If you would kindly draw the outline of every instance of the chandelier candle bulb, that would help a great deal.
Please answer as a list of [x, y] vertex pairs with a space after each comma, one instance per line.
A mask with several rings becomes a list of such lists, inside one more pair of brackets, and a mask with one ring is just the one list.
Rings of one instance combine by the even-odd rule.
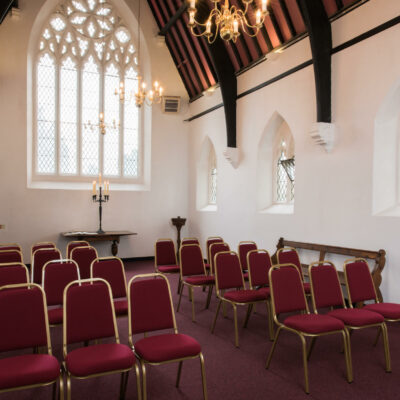
[[234, 32], [236, 35], [238, 32], [239, 25], [238, 20], [235, 19], [233, 22], [233, 26]]
[[195, 8], [195, 0], [190, 0], [190, 8], [193, 9]]
[[262, 0], [262, 9], [263, 13], [266, 13], [267, 11], [267, 0]]
[[256, 25], [260, 25], [261, 19], [261, 11], [258, 9], [256, 13]]
[[211, 20], [208, 20], [206, 24], [206, 33], [209, 34], [211, 33]]

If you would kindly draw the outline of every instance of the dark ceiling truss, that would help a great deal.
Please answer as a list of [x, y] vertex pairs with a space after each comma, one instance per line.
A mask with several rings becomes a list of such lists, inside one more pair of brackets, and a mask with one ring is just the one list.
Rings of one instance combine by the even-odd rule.
[[18, 8], [18, 0], [1, 0], [0, 3], [0, 24], [1, 24], [8, 13], [13, 7]]
[[[194, 37], [188, 27], [187, 0], [147, 0], [159, 27], [160, 34], [165, 35], [166, 42], [187, 91], [191, 101], [201, 96], [204, 91], [220, 82], [211, 49], [205, 37]], [[307, 34], [305, 19], [298, 0], [268, 0], [268, 10], [270, 14], [266, 16], [263, 26], [257, 36], [252, 38], [244, 34], [240, 35], [236, 43], [217, 40], [223, 42], [225, 62], [230, 64], [235, 75], [262, 61], [265, 55], [277, 49], [284, 48], [302, 38]], [[323, 7], [329, 20], [367, 0], [307, 0], [311, 5], [318, 4]], [[196, 0], [197, 13], [195, 17], [203, 23], [214, 4], [209, 0]], [[255, 0], [249, 7], [248, 17], [251, 24], [255, 23], [255, 9], [260, 6], [262, 0]], [[231, 5], [244, 9], [242, 0], [229, 0]], [[199, 11], [201, 7], [203, 11], [201, 19]]]

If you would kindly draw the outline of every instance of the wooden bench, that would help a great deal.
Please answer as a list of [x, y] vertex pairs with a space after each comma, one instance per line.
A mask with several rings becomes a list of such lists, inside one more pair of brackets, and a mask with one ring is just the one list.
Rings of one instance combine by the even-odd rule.
[[[276, 253], [279, 249], [285, 247], [292, 247], [297, 249], [301, 249], [319, 252], [319, 261], [323, 261], [328, 253], [352, 257], [357, 257], [375, 261], [373, 269], [371, 273], [375, 286], [379, 301], [383, 301], [380, 289], [382, 278], [381, 274], [384, 268], [386, 259], [386, 251], [382, 249], [378, 251], [373, 251], [342, 247], [319, 244], [300, 242], [287, 240], [281, 237], [277, 244], [277, 250], [272, 257], [273, 263], [277, 263]], [[303, 272], [306, 277], [308, 277], [308, 264], [302, 264]], [[343, 271], [338, 271], [340, 280], [343, 285], [345, 283]]]

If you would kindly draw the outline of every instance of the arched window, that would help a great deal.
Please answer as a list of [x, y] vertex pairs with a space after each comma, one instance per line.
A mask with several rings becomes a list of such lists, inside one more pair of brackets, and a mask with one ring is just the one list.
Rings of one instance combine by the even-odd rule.
[[[119, 183], [135, 182], [142, 174], [140, 122], [140, 114], [133, 101], [121, 103], [115, 93], [123, 80], [126, 93], [132, 93], [137, 86], [137, 56], [130, 32], [116, 12], [112, 4], [104, 0], [62, 0], [44, 24], [37, 49], [37, 54], [33, 70], [33, 130], [32, 163], [33, 179], [39, 180], [46, 176], [46, 180], [65, 181], [84, 181], [101, 173]], [[99, 123], [103, 118], [104, 126]]]
[[209, 159], [208, 182], [209, 191], [208, 194], [208, 203], [211, 205], [216, 205], [217, 199], [217, 172], [216, 157], [215, 152], [213, 147], [210, 148]]
[[275, 171], [276, 185], [274, 193], [275, 195], [275, 202], [280, 204], [292, 202], [294, 199], [294, 183], [295, 161], [294, 155], [289, 155], [288, 143], [286, 141], [287, 139], [279, 137], [278, 144], [276, 149], [275, 166]]

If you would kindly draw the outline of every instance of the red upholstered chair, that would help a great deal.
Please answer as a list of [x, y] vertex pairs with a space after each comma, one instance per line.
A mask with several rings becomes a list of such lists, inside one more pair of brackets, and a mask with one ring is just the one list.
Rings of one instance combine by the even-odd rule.
[[222, 237], [216, 236], [214, 237], [208, 237], [207, 241], [206, 241], [207, 261], [207, 262], [205, 265], [206, 271], [209, 272], [211, 271], [211, 266], [213, 258], [210, 255], [210, 248], [212, 244], [217, 243], [224, 243], [224, 239], [223, 241]]
[[8, 250], [0, 250], [0, 264], [9, 263], [23, 263], [23, 258], [22, 253], [18, 250], [14, 249], [10, 249]]
[[[394, 303], [379, 302], [367, 261], [363, 259], [357, 258], [355, 259], [347, 260], [344, 264], [344, 270], [349, 299], [350, 307], [353, 307], [353, 303], [357, 303], [366, 301], [373, 300], [374, 304], [368, 304], [363, 307], [364, 310], [372, 311], [383, 316], [386, 322], [395, 322], [400, 321], [400, 304]], [[380, 329], [376, 341], [379, 339]]]
[[195, 244], [199, 245], [199, 240], [196, 238], [183, 238], [181, 242], [181, 246], [191, 244]]
[[124, 265], [121, 259], [117, 257], [106, 257], [104, 258], [98, 258], [93, 261], [91, 265], [91, 278], [101, 278], [107, 281], [111, 287], [116, 317], [128, 315], [127, 286]]
[[[52, 355], [52, 351], [47, 316], [45, 296], [43, 291], [38, 285], [32, 284], [15, 284], [0, 287], [0, 323], [2, 327], [0, 331], [0, 352], [30, 349], [30, 353], [4, 357], [0, 361], [0, 393], [5, 392], [54, 384], [53, 394], [54, 393], [59, 379], [60, 398], [63, 399], [63, 381], [60, 372], [60, 365], [56, 358]], [[44, 347], [45, 351], [40, 354], [32, 354], [31, 348]]]
[[173, 239], [158, 239], [155, 244], [155, 268], [156, 272], [165, 273], [180, 273], [180, 267], [177, 261], [175, 247]]
[[[243, 326], [246, 327], [253, 307], [256, 303], [265, 302], [267, 301], [265, 294], [256, 290], [246, 290], [240, 262], [237, 253], [230, 251], [225, 251], [216, 253], [214, 260], [216, 289], [219, 300], [214, 320], [212, 325], [211, 332], [214, 332], [216, 322], [219, 312], [222, 303], [228, 303], [232, 305], [234, 313], [235, 339], [235, 346], [239, 347], [237, 315], [237, 306], [248, 306], [246, 318]], [[219, 245], [214, 243], [213, 247]]]
[[210, 246], [209, 254], [210, 264], [210, 274], [213, 275], [215, 274], [215, 265], [214, 262], [216, 253], [230, 251], [230, 248], [228, 244], [224, 242], [215, 242], [217, 243], [212, 243]]
[[193, 287], [209, 287], [206, 305], [207, 309], [210, 303], [213, 286], [215, 282], [214, 276], [207, 276], [204, 265], [204, 261], [201, 249], [198, 244], [189, 244], [180, 247], [180, 263], [181, 283], [179, 299], [177, 309], [177, 313], [179, 310], [184, 286], [188, 287], [189, 294], [192, 304], [192, 321], [195, 322], [195, 315], [194, 302]]
[[[315, 312], [318, 313], [318, 309], [331, 307], [331, 311], [327, 312], [326, 314], [342, 321], [346, 326], [349, 331], [355, 330], [372, 327], [376, 327], [383, 331], [384, 345], [384, 351], [386, 363], [386, 371], [390, 372], [390, 357], [387, 333], [387, 328], [383, 316], [377, 313], [357, 308], [346, 308], [337, 272], [335, 266], [330, 261], [321, 261], [310, 264], [309, 269], [309, 274], [311, 286], [312, 299]], [[350, 351], [350, 340], [349, 342], [349, 353]]]
[[15, 243], [2, 243], [4, 244], [0, 244], [0, 251], [7, 250], [17, 250], [21, 252], [22, 252], [21, 246], [19, 244]]
[[80, 247], [76, 247], [72, 249], [71, 254], [71, 259], [77, 262], [80, 272], [81, 279], [88, 279], [90, 276], [90, 269], [91, 263], [99, 257], [95, 248], [91, 246], [82, 246]]
[[61, 252], [56, 248], [42, 248], [36, 250], [33, 254], [32, 258], [31, 271], [31, 282], [39, 284], [42, 284], [42, 271], [45, 264], [49, 261], [62, 259]]
[[307, 295], [311, 295], [311, 288], [310, 283], [306, 282], [304, 282], [304, 278], [302, 270], [302, 268], [300, 260], [298, 253], [296, 249], [291, 247], [285, 247], [280, 249], [279, 249], [277, 253], [277, 258], [278, 264], [291, 264], [295, 265], [299, 272], [302, 279], [304, 290]]
[[[253, 241], [240, 241], [238, 247], [238, 253], [240, 261], [241, 266], [243, 271], [248, 271], [247, 256], [248, 252], [252, 250], [256, 250], [257, 246], [255, 242]], [[244, 272], [244, 276], [245, 280], [248, 280], [248, 273]]]
[[259, 291], [264, 294], [267, 300], [267, 308], [269, 319], [268, 318], [269, 328], [269, 332], [270, 340], [274, 340], [273, 323], [272, 313], [270, 301], [269, 275], [269, 270], [272, 266], [272, 262], [269, 254], [267, 250], [263, 249], [258, 249], [256, 250], [250, 250], [247, 254], [247, 261], [249, 281], [250, 289]]
[[61, 259], [59, 260], [52, 260], [47, 262], [44, 266], [42, 272], [42, 286], [45, 293], [48, 307], [48, 317], [50, 326], [54, 326], [62, 324], [63, 320], [63, 293], [66, 286], [71, 282], [80, 279], [79, 272], [79, 267], [75, 261], [67, 259]]
[[89, 242], [82, 240], [78, 241], [71, 241], [67, 244], [66, 251], [66, 258], [69, 259], [71, 258], [71, 253], [73, 249], [77, 247], [81, 247], [90, 246]]
[[[71, 378], [82, 379], [117, 373], [121, 373], [120, 399], [124, 399], [129, 372], [135, 365], [138, 399], [141, 399], [139, 371], [133, 352], [127, 345], [119, 343], [119, 337], [112, 297], [111, 287], [105, 280], [97, 278], [70, 282], [64, 290], [64, 307], [63, 344], [64, 364], [67, 380], [67, 399], [71, 399]], [[76, 343], [97, 341], [93, 344], [76, 348]], [[114, 338], [116, 342], [97, 343], [106, 338]], [[74, 349], [68, 352], [68, 345], [75, 344]]]
[[[178, 333], [168, 279], [161, 273], [134, 276], [129, 282], [128, 287], [129, 311], [129, 342], [140, 362], [142, 370], [143, 388], [143, 399], [147, 400], [146, 373], [146, 364], [156, 365], [174, 362], [179, 362], [176, 388], [179, 384], [183, 360], [198, 358], [200, 359], [204, 399], [207, 400], [207, 393], [204, 360], [200, 344], [190, 336]], [[158, 334], [146, 337], [133, 342], [133, 335], [152, 332], [166, 329], [173, 330], [173, 333]]]
[[[269, 272], [269, 280], [270, 284], [273, 313], [274, 320], [278, 327], [275, 336], [274, 342], [272, 346], [267, 360], [266, 367], [268, 369], [280, 334], [283, 329], [296, 334], [300, 337], [302, 344], [302, 348], [305, 383], [305, 392], [309, 394], [308, 368], [307, 363], [308, 359], [306, 338], [326, 335], [331, 334], [342, 334], [344, 346], [344, 351], [348, 382], [352, 381], [352, 376], [351, 357], [349, 353], [348, 340], [348, 333], [342, 321], [327, 315], [315, 314], [310, 314], [303, 287], [301, 275], [297, 267], [293, 264], [282, 264], [272, 266]], [[278, 318], [278, 314], [295, 313], [297, 314], [288, 316], [281, 322]]]
[[0, 287], [3, 286], [13, 284], [18, 284], [29, 283], [29, 273], [27, 268], [24, 264], [20, 263], [10, 263], [6, 264], [0, 264]]
[[31, 262], [32, 264], [33, 256], [34, 252], [39, 249], [41, 249], [56, 248], [56, 247], [55, 243], [51, 242], [39, 242], [31, 246]]

